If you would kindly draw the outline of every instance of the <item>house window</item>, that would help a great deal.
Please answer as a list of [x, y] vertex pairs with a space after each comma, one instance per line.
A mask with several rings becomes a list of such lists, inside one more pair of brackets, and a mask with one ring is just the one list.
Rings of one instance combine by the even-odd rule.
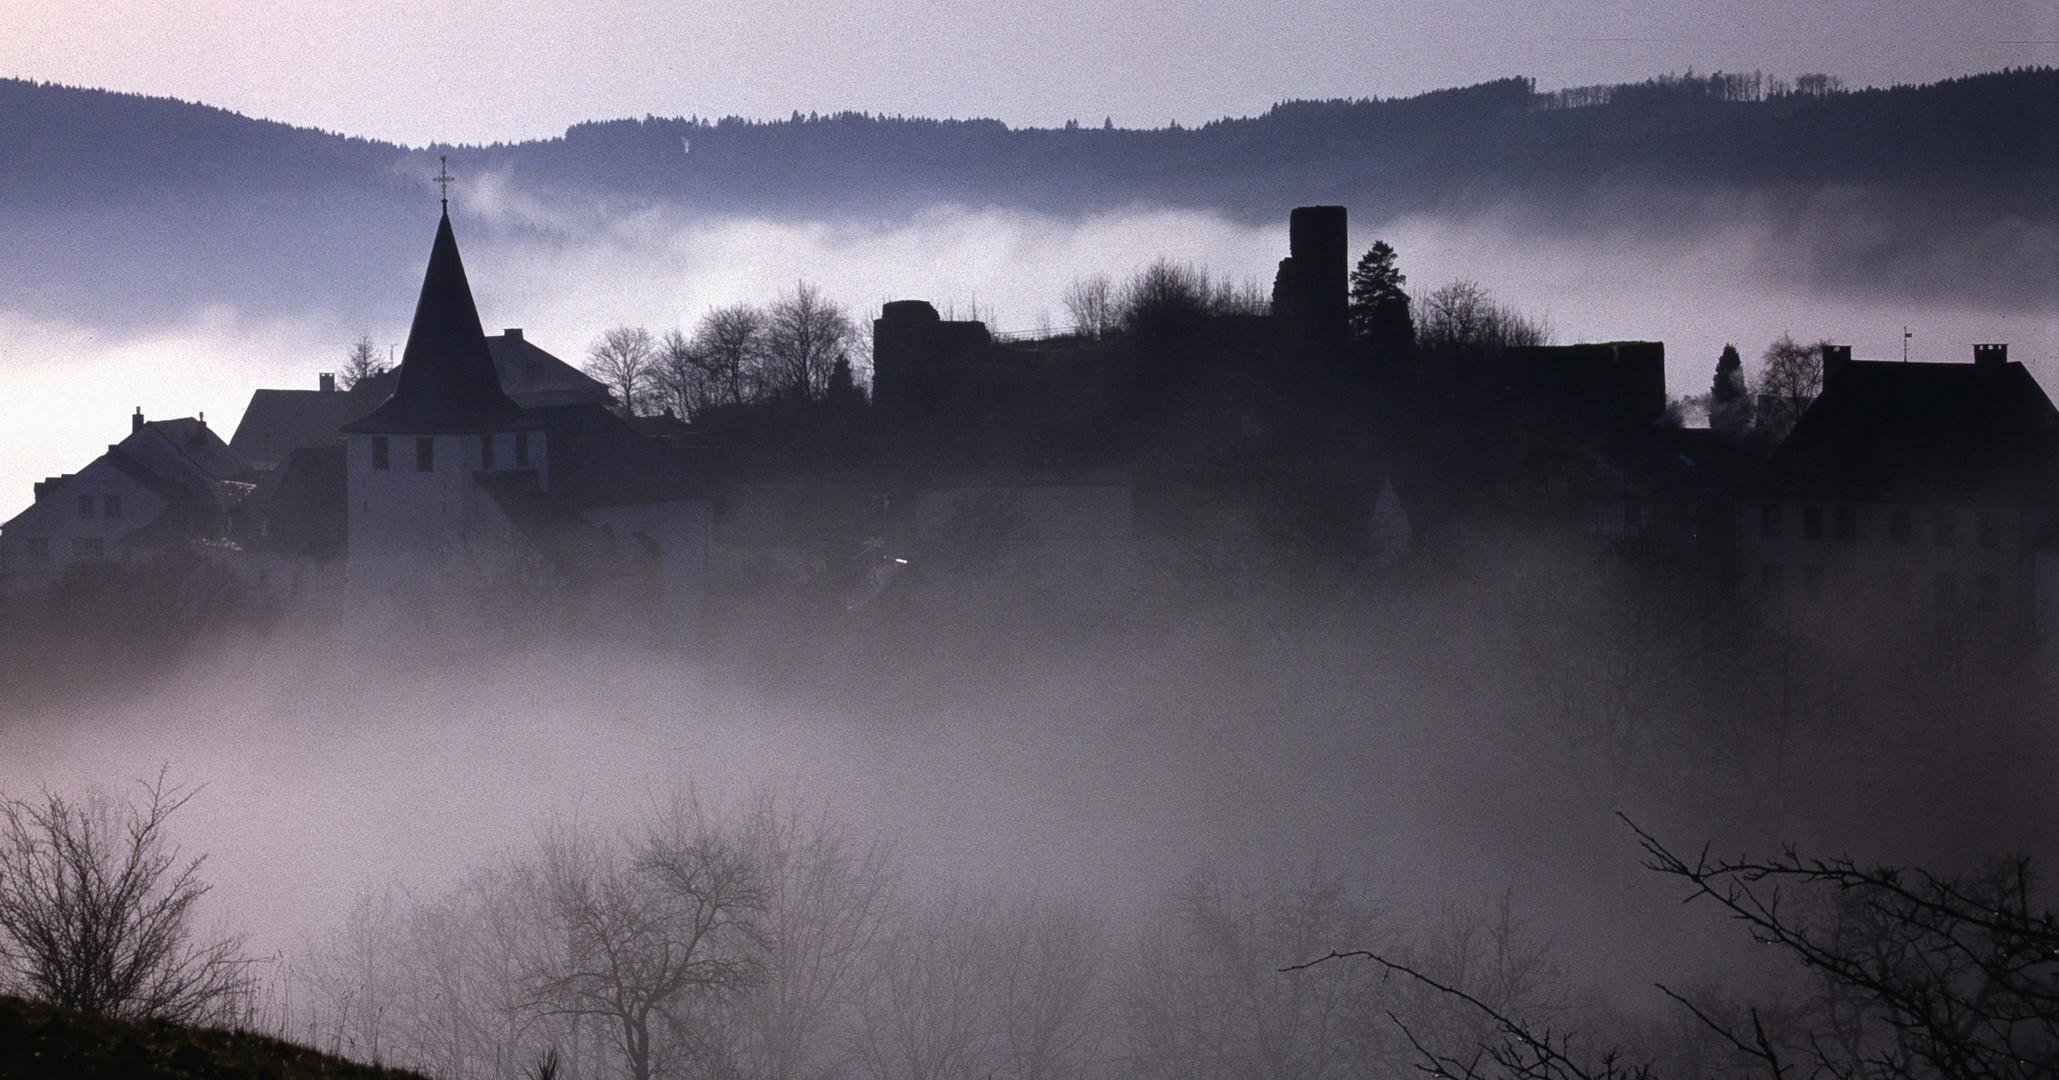
[[1911, 512], [1906, 508], [1894, 508], [1889, 511], [1888, 524], [1890, 543], [1897, 546], [1905, 546], [1910, 542], [1911, 528]]
[[77, 515], [80, 520], [90, 520], [94, 518], [96, 501], [92, 495], [79, 495], [76, 500]]
[[496, 469], [495, 436], [491, 434], [481, 435], [481, 468], [487, 470]]
[[1762, 593], [1769, 598], [1779, 598], [1783, 592], [1783, 570], [1780, 564], [1767, 563], [1760, 566], [1760, 584]]
[[104, 555], [104, 541], [98, 537], [77, 537], [72, 540], [72, 557], [76, 560], [100, 560]]
[[32, 537], [24, 539], [24, 552], [27, 559], [32, 562], [41, 562], [48, 560], [50, 549], [50, 540], [46, 537]]
[[416, 442], [416, 470], [422, 472], [429, 472], [434, 470], [434, 437], [417, 437]]
[[106, 518], [112, 520], [120, 520], [123, 516], [122, 500], [120, 494], [106, 494], [103, 498], [103, 513]]
[[1979, 546], [1985, 549], [1999, 549], [2002, 544], [2002, 526], [1999, 514], [1991, 511], [1984, 511], [1979, 515], [1978, 536]]
[[517, 432], [514, 436], [514, 447], [515, 467], [520, 468], [528, 468], [530, 464], [530, 457], [529, 438], [527, 432]]
[[1763, 539], [1776, 540], [1781, 539], [1783, 519], [1783, 506], [1776, 502], [1765, 502], [1761, 509], [1761, 534]]
[[1804, 600], [1813, 601], [1821, 599], [1824, 572], [1822, 566], [1811, 565], [1802, 567], [1801, 580], [1801, 595]]
[[375, 470], [384, 471], [389, 469], [390, 461], [389, 439], [385, 436], [373, 436], [371, 440], [371, 468]]
[[1998, 573], [1984, 572], [1977, 576], [1976, 590], [1976, 604], [1981, 611], [1993, 611], [2000, 605], [2001, 591]]
[[1940, 608], [1951, 608], [1956, 606], [1958, 598], [1956, 574], [1950, 571], [1941, 571], [1935, 575], [1933, 586], [1934, 601]]
[[1835, 508], [1833, 520], [1833, 536], [1838, 542], [1849, 543], [1857, 540], [1857, 517], [1856, 508], [1851, 506], [1840, 506]]
[[1821, 541], [1824, 535], [1823, 508], [1818, 505], [1811, 505], [1803, 507], [1803, 539], [1811, 541]]
[[1934, 537], [1936, 545], [1940, 547], [1953, 547], [1956, 543], [1956, 515], [1952, 509], [1940, 509], [1935, 512], [1934, 521]]

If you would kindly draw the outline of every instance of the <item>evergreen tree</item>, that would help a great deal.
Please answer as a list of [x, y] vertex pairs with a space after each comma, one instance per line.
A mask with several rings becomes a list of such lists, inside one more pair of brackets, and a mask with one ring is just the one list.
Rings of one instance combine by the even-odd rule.
[[1718, 361], [1709, 400], [1710, 427], [1720, 434], [1734, 438], [1742, 437], [1750, 428], [1752, 411], [1739, 352], [1733, 344], [1726, 344]]
[[1404, 289], [1406, 278], [1396, 265], [1396, 251], [1384, 242], [1376, 242], [1361, 259], [1350, 277], [1349, 318], [1353, 340], [1382, 358], [1405, 356], [1415, 345], [1415, 329], [1408, 296]]

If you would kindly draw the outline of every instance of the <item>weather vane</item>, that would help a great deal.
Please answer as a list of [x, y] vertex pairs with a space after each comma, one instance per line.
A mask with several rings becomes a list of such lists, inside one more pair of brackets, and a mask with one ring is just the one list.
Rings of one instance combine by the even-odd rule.
[[432, 179], [442, 187], [442, 209], [447, 216], [448, 210], [448, 193], [449, 185], [455, 179], [448, 173], [447, 164], [447, 155], [440, 155], [441, 164], [439, 174]]

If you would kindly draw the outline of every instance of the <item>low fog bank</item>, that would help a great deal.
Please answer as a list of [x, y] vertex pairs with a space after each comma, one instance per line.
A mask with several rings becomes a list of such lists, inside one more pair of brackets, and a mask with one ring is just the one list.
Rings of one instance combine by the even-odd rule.
[[[1692, 207], [1545, 220], [1518, 207], [1353, 224], [1353, 251], [1387, 240], [1419, 293], [1464, 277], [1547, 322], [1556, 340], [1665, 340], [1673, 394], [1705, 393], [1722, 346], [1733, 342], [1750, 358], [1783, 334], [1850, 343], [1860, 359], [1897, 359], [1908, 326], [1911, 359], [1965, 361], [1975, 341], [2002, 341], [2043, 380], [2059, 377], [2059, 243], [2044, 226], [1992, 223], [1970, 233], [1926, 232], [1913, 240], [1896, 208], [1861, 192], [1820, 192], [1808, 198], [1695, 202]], [[985, 319], [1001, 333], [1065, 329], [1064, 290], [1075, 278], [1104, 273], [1120, 278], [1162, 256], [1196, 264], [1227, 280], [1268, 288], [1286, 247], [1285, 220], [1253, 225], [1209, 211], [1152, 208], [1068, 218], [997, 209], [938, 207], [901, 219], [819, 221], [697, 216], [675, 207], [566, 207], [545, 204], [488, 178], [460, 190], [455, 220], [487, 327], [524, 326], [530, 340], [576, 364], [603, 329], [623, 324], [683, 330], [716, 305], [764, 302], [806, 280], [865, 319], [886, 299], [929, 298], [949, 317]], [[78, 467], [127, 430], [122, 418], [139, 405], [154, 418], [203, 412], [226, 437], [255, 387], [313, 387], [316, 372], [335, 369], [360, 331], [382, 347], [403, 341], [432, 223], [425, 214], [413, 229], [377, 229], [378, 242], [329, 243], [272, 227], [249, 249], [191, 251], [189, 241], [144, 238], [117, 247], [120, 275], [67, 266], [93, 255], [50, 242], [13, 249], [21, 279], [41, 283], [0, 309], [0, 399], [24, 404], [0, 438], [0, 513], [25, 504], [32, 481]]]
[[[208, 785], [177, 822], [190, 851], [207, 851], [214, 908], [265, 954], [297, 958], [340, 926], [366, 889], [397, 887], [426, 902], [567, 823], [603, 830], [630, 825], [685, 789], [724, 807], [766, 790], [829, 812], [855, 835], [894, 841], [912, 897], [1032, 896], [1081, 905], [1123, 935], [1205, 869], [1241, 896], [1327, 872], [1408, 927], [1505, 895], [1576, 979], [1633, 1011], [1658, 1007], [1639, 987], [1731, 972], [1743, 941], [1708, 910], [1680, 908], [1681, 886], [1646, 872], [1622, 812], [1681, 851], [1776, 853], [1780, 845], [1959, 872], [1992, 855], [2054, 851], [2050, 733], [2018, 657], [1988, 667], [1922, 636], [1857, 654], [1825, 650], [1769, 624], [1723, 632], [1679, 594], [1637, 595], [1590, 559], [1503, 539], [1461, 566], [1410, 566], [1340, 596], [1260, 599], [1226, 610], [1162, 592], [1116, 622], [1086, 627], [1010, 600], [1006, 589], [952, 611], [846, 612], [772, 602], [731, 605], [685, 648], [590, 636], [501, 646], [492, 626], [473, 641], [337, 623], [316, 614], [206, 643], [167, 666], [128, 676], [115, 664], [79, 664], [58, 704], [15, 705], [0, 723], [0, 790], [111, 788], [169, 762], [174, 780]], [[1377, 943], [1328, 939], [1318, 951]]]

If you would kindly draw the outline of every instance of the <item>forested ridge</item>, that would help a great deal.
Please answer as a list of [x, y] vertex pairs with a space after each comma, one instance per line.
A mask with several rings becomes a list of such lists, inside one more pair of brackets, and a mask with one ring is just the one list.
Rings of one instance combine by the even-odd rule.
[[578, 124], [560, 138], [480, 147], [408, 148], [242, 117], [220, 109], [157, 98], [0, 80], [0, 199], [24, 209], [262, 194], [277, 197], [393, 195], [414, 187], [447, 152], [458, 169], [489, 168], [530, 189], [559, 196], [664, 200], [712, 210], [887, 211], [942, 201], [1074, 213], [1144, 202], [1210, 207], [1241, 216], [1276, 216], [1284, 203], [1334, 199], [1377, 217], [1511, 195], [1547, 201], [1629, 182], [1701, 189], [1834, 185], [1976, 192], [2002, 201], [1995, 209], [2049, 219], [2059, 155], [2059, 69], [2023, 69], [1891, 89], [1737, 92], [1733, 79], [1686, 76], [1573, 92], [1539, 93], [1528, 79], [1512, 78], [1400, 99], [1286, 102], [1258, 116], [1140, 131], [1089, 124], [1017, 129], [993, 120], [940, 120], [844, 113], [770, 121], [649, 117]]

